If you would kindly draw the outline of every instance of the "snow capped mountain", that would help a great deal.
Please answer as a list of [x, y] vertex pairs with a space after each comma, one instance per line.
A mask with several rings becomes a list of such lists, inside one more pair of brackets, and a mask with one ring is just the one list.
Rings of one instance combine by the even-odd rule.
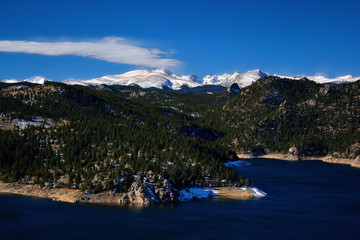
[[0, 82], [7, 83], [16, 83], [20, 82], [20, 80], [12, 79], [0, 79]]
[[306, 77], [309, 79], [321, 84], [336, 84], [343, 83], [348, 82], [346, 83], [354, 82], [360, 79], [360, 77], [355, 77], [351, 75], [347, 75], [343, 76], [335, 78], [332, 79], [321, 76], [314, 76]]
[[[154, 70], [137, 70], [118, 75], [109, 75], [98, 78], [87, 80], [68, 80], [64, 82], [68, 84], [93, 85], [98, 85], [102, 84], [113, 85], [136, 85], [145, 88], [160, 88], [158, 89], [169, 88], [175, 90], [179, 90], [182, 86], [186, 86], [190, 88], [208, 85], [220, 85], [228, 88], [234, 83], [238, 84], [241, 89], [248, 86], [255, 81], [266, 76], [276, 76], [298, 80], [304, 77], [302, 76], [296, 76], [292, 77], [276, 75], [277, 74], [272, 75], [268, 73], [265, 73], [258, 69], [252, 70], [244, 73], [234, 72], [233, 74], [211, 75], [213, 76], [208, 75], [203, 78], [200, 78], [195, 75], [181, 75], [175, 74], [168, 70], [162, 68]], [[353, 82], [360, 79], [360, 77], [354, 77], [350, 75], [339, 77], [332, 79], [320, 76], [309, 76], [307, 78], [321, 84], [336, 84], [346, 82]]]
[[[199, 87], [209, 85], [222, 86], [228, 88], [234, 83], [238, 84], [241, 89], [248, 86], [255, 81], [266, 76], [275, 76], [297, 80], [305, 77], [318, 83], [323, 84], [335, 84], [358, 81], [360, 77], [355, 77], [350, 75], [334, 78], [328, 78], [321, 76], [301, 76], [299, 75], [291, 77], [274, 74], [265, 73], [258, 69], [253, 70], [242, 73], [236, 72], [232, 74], [212, 75], [208, 75], [203, 78], [200, 78], [195, 75], [179, 75], [162, 68], [154, 70], [136, 70], [117, 75], [108, 75], [93, 79], [86, 80], [70, 79], [63, 82], [72, 85], [78, 84], [79, 85], [113, 85], [138, 86], [144, 88], [153, 88], [178, 90], [185, 86], [189, 88]], [[9, 83], [27, 82], [41, 84], [50, 80], [40, 76], [35, 76], [21, 81], [14, 79], [0, 79], [0, 82]]]
[[98, 78], [83, 81], [81, 80], [68, 80], [63, 82], [69, 84], [92, 85], [106, 84], [109, 85], [124, 85], [126, 86], [135, 85], [139, 86], [143, 88], [170, 88], [174, 90], [179, 90], [183, 85], [187, 86], [191, 88], [196, 87], [201, 85], [203, 79], [199, 79], [196, 75], [185, 76], [175, 74], [168, 70], [160, 68], [162, 69], [150, 70], [138, 70], [127, 72], [123, 74], [117, 75], [109, 75]]
[[43, 84], [48, 81], [52, 81], [52, 80], [45, 78], [41, 76], [36, 76], [22, 80], [12, 79], [1, 79], [0, 82], [7, 83], [12, 83], [27, 82], [37, 84]]
[[[219, 77], [218, 75], [214, 75], [210, 76], [211, 75], [206, 75], [203, 79], [203, 84], [210, 85], [219, 85], [220, 82]], [[223, 76], [222, 74], [221, 76]]]
[[291, 77], [285, 76], [281, 76], [276, 74], [272, 75], [275, 76], [297, 80], [304, 78], [306, 78], [320, 84], [332, 84], [349, 83], [354, 82], [358, 80], [360, 80], [360, 75], [359, 77], [355, 77], [351, 75], [347, 75], [334, 78], [328, 78], [323, 76], [317, 75], [319, 76], [306, 76], [298, 75]]
[[241, 89], [242, 88], [248, 86], [253, 82], [263, 77], [267, 76], [271, 75], [270, 74], [262, 72], [261, 70], [257, 69], [249, 71], [248, 71], [244, 73], [240, 73], [236, 72], [232, 74], [214, 75], [212, 76], [208, 75], [204, 77], [204, 79], [203, 84], [212, 85], [220, 85], [226, 87], [230, 87], [233, 83], [237, 83]]
[[237, 82], [240, 87], [245, 87], [249, 85], [253, 82], [265, 76], [269, 76], [269, 74], [263, 72], [258, 69], [242, 73], [236, 72], [232, 74], [214, 75], [212, 76], [208, 75], [203, 78], [202, 79], [195, 75], [181, 75], [175, 74], [168, 70], [162, 68], [154, 70], [137, 70], [118, 75], [109, 75], [98, 78], [87, 80], [77, 80], [71, 79], [64, 82], [68, 84], [91, 85], [107, 84], [108, 85], [136, 85], [145, 88], [170, 88], [174, 90], [179, 90], [181, 87], [186, 86], [190, 88], [207, 85], [220, 85], [226, 87], [232, 86], [230, 85]]
[[43, 84], [48, 81], [52, 81], [41, 76], [35, 76], [27, 79], [24, 79], [23, 82], [27, 82], [37, 84]]

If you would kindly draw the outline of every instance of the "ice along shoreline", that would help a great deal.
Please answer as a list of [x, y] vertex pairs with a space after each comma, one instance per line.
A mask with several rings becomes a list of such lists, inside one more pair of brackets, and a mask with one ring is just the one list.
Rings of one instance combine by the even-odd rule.
[[[0, 182], [0, 193], [20, 195], [38, 198], [51, 199], [55, 201], [73, 203], [83, 203], [106, 204], [123, 205], [130, 204], [134, 204], [142, 206], [146, 206], [153, 203], [148, 201], [136, 202], [126, 202], [122, 201], [124, 194], [122, 193], [115, 193], [111, 191], [107, 191], [94, 194], [84, 193], [76, 189], [58, 188], [40, 187], [39, 185], [35, 185], [16, 183], [8, 183]], [[217, 187], [213, 188], [207, 187], [202, 188], [187, 188], [179, 191], [179, 196], [166, 203], [177, 202], [182, 202], [200, 199], [212, 198], [215, 197], [227, 199], [251, 199], [265, 196], [267, 194], [256, 188], [252, 187]], [[146, 196], [136, 196], [140, 198]]]
[[[51, 199], [55, 201], [74, 203], [116, 204], [117, 205], [135, 204], [145, 206], [155, 204], [178, 202], [182, 202], [200, 199], [212, 198], [214, 197], [226, 199], [241, 199], [243, 200], [263, 197], [267, 195], [266, 193], [255, 187], [195, 187], [176, 190], [167, 180], [163, 179], [162, 187], [153, 189], [149, 186], [143, 185], [137, 178], [126, 193], [119, 193], [112, 191], [105, 191], [98, 193], [81, 192], [80, 190], [76, 189], [45, 187], [36, 184], [12, 183], [0, 182], [0, 193], [23, 195], [33, 197]], [[224, 163], [225, 166], [230, 167], [240, 167], [250, 165], [251, 163], [239, 160]], [[149, 172], [150, 176], [153, 176], [152, 172]]]

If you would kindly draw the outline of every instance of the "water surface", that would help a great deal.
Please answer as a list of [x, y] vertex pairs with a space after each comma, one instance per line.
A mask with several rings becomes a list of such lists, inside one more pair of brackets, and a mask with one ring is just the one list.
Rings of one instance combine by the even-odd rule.
[[0, 195], [0, 239], [7, 239], [188, 239], [338, 239], [360, 239], [360, 170], [346, 165], [330, 164], [317, 161], [291, 162], [268, 159], [252, 159], [251, 165], [242, 167], [236, 170], [242, 175], [247, 177], [253, 181], [257, 187], [268, 193], [266, 197], [258, 199], [237, 201], [233, 200], [205, 200], [171, 205], [142, 208], [61, 203], [48, 200], [10, 195]]

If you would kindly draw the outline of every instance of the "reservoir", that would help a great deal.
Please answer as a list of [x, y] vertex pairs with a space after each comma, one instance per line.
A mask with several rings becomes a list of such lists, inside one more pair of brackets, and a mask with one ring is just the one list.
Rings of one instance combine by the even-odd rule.
[[348, 165], [332, 164], [315, 161], [291, 162], [272, 159], [249, 159], [250, 165], [235, 169], [238, 173], [254, 182], [255, 186], [267, 193], [266, 197], [250, 200], [223, 200], [219, 199], [194, 201], [171, 205], [152, 206], [144, 208], [64, 203], [49, 200], [32, 198], [13, 195], [0, 195], [0, 239], [7, 239], [275, 239], [360, 239], [360, 169], [353, 168]]

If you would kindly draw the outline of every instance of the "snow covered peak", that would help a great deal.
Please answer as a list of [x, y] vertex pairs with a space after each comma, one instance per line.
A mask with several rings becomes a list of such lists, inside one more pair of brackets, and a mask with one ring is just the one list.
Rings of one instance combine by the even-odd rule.
[[35, 76], [27, 79], [24, 79], [23, 82], [27, 82], [37, 84], [43, 84], [48, 81], [52, 81], [41, 76]]
[[12, 83], [27, 82], [37, 84], [43, 84], [48, 81], [53, 81], [51, 80], [50, 80], [41, 76], [33, 76], [35, 77], [31, 77], [23, 80], [11, 79], [1, 79], [0, 82], [7, 83]]
[[218, 75], [211, 76], [207, 75], [204, 79], [204, 83], [208, 84], [212, 84], [221, 85], [226, 87], [230, 87], [233, 83], [237, 83], [241, 89], [242, 88], [245, 87], [249, 85], [253, 82], [257, 80], [266, 76], [269, 76], [269, 74], [265, 73], [258, 69], [248, 71], [244, 73], [240, 73], [236, 71], [232, 74], [225, 74], [217, 76]]
[[257, 69], [249, 71], [248, 71], [244, 73], [240, 73], [236, 71], [235, 72], [231, 74], [215, 75], [212, 76], [208, 75], [203, 78], [203, 84], [214, 85], [220, 85], [226, 87], [230, 87], [233, 83], [237, 83], [241, 89], [242, 88], [245, 87], [249, 85], [253, 82], [257, 80], [266, 76], [269, 76], [270, 74], [262, 72], [261, 70]]
[[236, 78], [240, 75], [242, 74], [236, 71], [232, 74], [231, 74], [230, 78], [236, 79], [234, 78]]
[[270, 75], [270, 74], [262, 72], [260, 69], [253, 69], [255, 70], [251, 70], [244, 73], [242, 75], [250, 78], [257, 79], [255, 78], [259, 79]]
[[[329, 78], [322, 76], [305, 76], [299, 75], [291, 77], [265, 73], [258, 69], [251, 70], [243, 73], [235, 72], [231, 74], [213, 75], [206, 75], [205, 77], [201, 78], [195, 75], [185, 75], [175, 74], [172, 72], [163, 68], [160, 68], [155, 70], [135, 70], [116, 75], [108, 75], [97, 78], [86, 80], [69, 79], [62, 82], [72, 85], [78, 84], [79, 85], [120, 85], [131, 86], [135, 85], [144, 88], [156, 88], [160, 89], [169, 88], [174, 90], [178, 90], [185, 86], [192, 88], [207, 85], [218, 85], [229, 88], [234, 83], [238, 84], [239, 88], [243, 88], [248, 86], [259, 79], [268, 76], [275, 76], [297, 80], [305, 77], [318, 83], [323, 84], [335, 84], [347, 82], [353, 82], [359, 80], [360, 78], [349, 75], [347, 75], [335, 78]], [[36, 76], [24, 80], [6, 79], [0, 80], [0, 82], [8, 83], [29, 82], [31, 83], [42, 84], [47, 81], [52, 81], [40, 76]]]
[[203, 78], [203, 84], [208, 85], [219, 85], [220, 83], [220, 81], [217, 75], [211, 75], [213, 76], [207, 75]]
[[167, 75], [170, 76], [174, 75], [173, 74], [171, 71], [163, 68], [159, 68], [155, 70], [152, 71], [154, 72]]
[[329, 78], [322, 76], [312, 76], [306, 77], [309, 79], [321, 84], [332, 84], [347, 83], [354, 82], [360, 79], [360, 77], [355, 77], [351, 75], [344, 75], [346, 76], [342, 76], [334, 78]]
[[346, 75], [338, 78], [348, 79], [352, 79], [355, 78], [351, 75]]
[[0, 79], [0, 82], [7, 83], [16, 83], [20, 82], [20, 80], [14, 79]]
[[328, 78], [324, 76], [319, 75], [311, 76], [298, 75], [291, 77], [274, 74], [274, 76], [275, 76], [297, 80], [304, 78], [306, 78], [320, 84], [332, 84], [349, 83], [354, 82], [358, 80], [360, 80], [360, 76], [356, 77], [355, 77], [351, 75], [347, 75], [334, 78]]
[[189, 80], [190, 79], [195, 82], [201, 84], [203, 83], [203, 79], [199, 78], [197, 75], [193, 74], [189, 76]]
[[179, 89], [184, 85], [191, 88], [196, 87], [201, 85], [202, 81], [195, 75], [187, 76], [174, 74], [170, 71], [162, 68], [154, 70], [136, 70], [117, 75], [108, 75], [98, 78], [83, 81], [79, 80], [68, 80], [64, 82], [68, 84], [93, 85], [98, 85], [102, 84], [113, 85], [124, 85], [126, 86], [135, 85], [139, 86], [143, 88], [160, 88], [158, 89], [169, 88], [175, 90]]

